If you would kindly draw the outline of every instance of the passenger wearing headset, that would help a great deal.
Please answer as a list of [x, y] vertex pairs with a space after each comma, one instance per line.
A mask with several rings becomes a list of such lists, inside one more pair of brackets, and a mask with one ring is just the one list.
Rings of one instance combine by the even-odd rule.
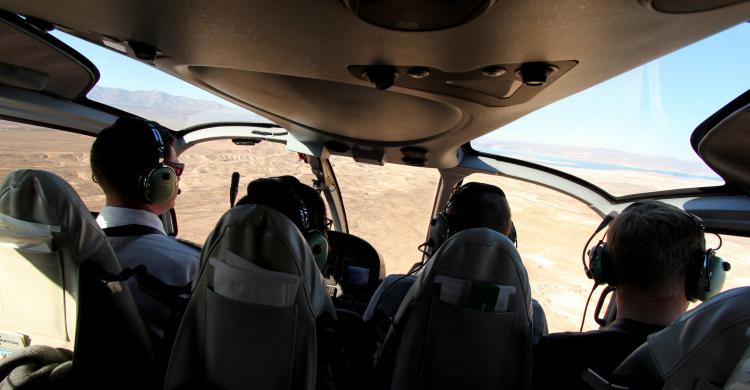
[[[133, 117], [121, 117], [111, 126], [101, 131], [92, 146], [90, 158], [93, 180], [100, 185], [105, 194], [106, 203], [95, 220], [105, 232], [123, 268], [133, 268], [141, 264], [146, 266], [147, 272], [169, 286], [185, 286], [192, 282], [198, 269], [200, 253], [196, 248], [186, 245], [167, 235], [159, 216], [173, 208], [179, 191], [179, 179], [184, 169], [184, 164], [180, 163], [173, 146], [174, 138], [157, 124]], [[171, 308], [135, 287], [135, 280], [130, 279], [131, 291], [148, 329], [156, 341], [161, 340], [170, 317]]]
[[[304, 278], [310, 278], [312, 285], [322, 285], [322, 289], [314, 288], [310, 292], [326, 291], [320, 268], [326, 261], [328, 254], [328, 245], [326, 231], [325, 205], [315, 190], [301, 183], [294, 176], [279, 176], [254, 180], [247, 185], [247, 194], [237, 202], [237, 206], [253, 204], [269, 207], [283, 214], [292, 221], [302, 234], [310, 247], [316, 265], [304, 265]], [[315, 313], [331, 313], [335, 319], [335, 309], [330, 305], [331, 300], [316, 296], [310, 296]]]
[[[427, 240], [419, 247], [425, 252], [423, 262], [416, 263], [408, 275], [389, 275], [376, 290], [363, 316], [364, 321], [370, 321], [380, 312], [379, 316], [384, 317], [387, 323], [394, 317], [404, 296], [416, 279], [414, 275], [430, 257], [451, 236], [466, 229], [482, 227], [492, 229], [507, 236], [516, 244], [516, 231], [511, 216], [511, 209], [505, 193], [499, 187], [485, 183], [469, 182], [455, 189], [445, 207], [431, 220]], [[543, 308], [537, 301], [532, 299], [534, 330], [534, 340], [547, 333], [547, 323]], [[375, 321], [383, 321], [382, 317]]]
[[705, 250], [704, 228], [699, 219], [671, 205], [657, 201], [650, 200], [633, 203], [612, 220], [603, 240], [589, 250], [589, 264], [585, 269], [596, 285], [605, 284], [616, 287], [617, 316], [614, 322], [601, 329], [582, 333], [576, 332], [553, 333], [542, 338], [533, 351], [533, 389], [557, 388], [587, 388], [580, 376], [589, 368], [610, 382], [615, 368], [651, 334], [662, 329], [687, 310], [689, 301], [702, 300], [720, 291], [727, 265], [710, 250]]
[[246, 205], [260, 205], [276, 210], [291, 220], [303, 236], [311, 250], [315, 264], [303, 262], [301, 276], [310, 282], [310, 301], [317, 324], [318, 356], [318, 388], [336, 388], [335, 379], [341, 380], [345, 375], [346, 370], [338, 364], [342, 359], [338, 345], [336, 309], [327, 294], [326, 284], [320, 270], [327, 260], [328, 252], [327, 229], [328, 221], [326, 217], [325, 205], [319, 194], [312, 188], [299, 182], [295, 177], [287, 175], [253, 180], [247, 187], [247, 194], [237, 202], [235, 207]]

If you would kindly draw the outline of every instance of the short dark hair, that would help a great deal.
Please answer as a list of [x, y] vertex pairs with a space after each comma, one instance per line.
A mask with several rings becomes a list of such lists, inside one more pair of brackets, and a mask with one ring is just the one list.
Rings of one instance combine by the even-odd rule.
[[504, 193], [499, 187], [484, 183], [472, 182], [464, 185], [455, 191], [447, 207], [447, 212], [451, 229], [455, 232], [471, 228], [483, 227], [495, 230], [504, 234], [509, 233], [512, 226], [510, 206]]
[[[159, 152], [158, 143], [155, 138], [152, 129], [146, 121], [140, 118], [130, 117], [121, 117], [111, 126], [102, 130], [98, 135], [91, 148], [90, 161], [93, 180], [99, 184], [106, 193], [112, 193], [128, 202], [144, 202], [143, 196], [138, 191], [138, 180], [156, 167], [163, 156]], [[169, 147], [173, 146], [175, 138], [160, 126], [155, 125], [161, 136], [168, 153]]]
[[607, 232], [607, 245], [614, 264], [614, 271], [618, 284], [627, 284], [647, 290], [658, 295], [668, 295], [680, 290], [684, 291], [685, 279], [689, 263], [700, 258], [701, 254], [705, 249], [705, 241], [702, 228], [697, 220], [679, 208], [659, 201], [650, 200], [637, 202], [629, 206], [613, 220]]

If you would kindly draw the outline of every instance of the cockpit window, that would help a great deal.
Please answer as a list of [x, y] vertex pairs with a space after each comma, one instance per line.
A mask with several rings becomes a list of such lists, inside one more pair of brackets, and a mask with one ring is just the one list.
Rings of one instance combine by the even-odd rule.
[[746, 47], [750, 39], [750, 24], [743, 23], [538, 110], [471, 142], [471, 146], [478, 151], [530, 161], [577, 176], [596, 185], [615, 196], [620, 196], [664, 190], [723, 185], [723, 180], [706, 166], [693, 151], [689, 139], [694, 128], [709, 116], [750, 87], [750, 76], [746, 70], [750, 55]]
[[214, 122], [259, 122], [272, 123], [271, 121], [157, 69], [123, 55], [56, 30], [53, 35], [88, 58], [100, 70], [100, 80], [87, 96], [90, 99], [157, 122], [174, 130], [179, 130], [196, 125]]

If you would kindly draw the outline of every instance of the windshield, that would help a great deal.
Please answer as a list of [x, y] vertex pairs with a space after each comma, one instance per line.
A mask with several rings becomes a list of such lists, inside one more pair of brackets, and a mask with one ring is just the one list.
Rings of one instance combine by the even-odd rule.
[[59, 31], [54, 31], [53, 35], [89, 59], [100, 70], [100, 79], [95, 87], [88, 93], [87, 98], [154, 121], [174, 130], [178, 130], [197, 125], [214, 122], [257, 122], [272, 123], [271, 121], [157, 69], [123, 55], [90, 43]]
[[689, 142], [690, 135], [697, 125], [750, 87], [750, 75], [746, 70], [750, 55], [746, 45], [750, 40], [750, 24], [743, 23], [543, 108], [471, 142], [473, 148], [482, 152], [530, 161], [572, 174], [596, 185], [613, 195], [620, 196], [664, 190], [723, 185], [723, 181], [698, 158]]

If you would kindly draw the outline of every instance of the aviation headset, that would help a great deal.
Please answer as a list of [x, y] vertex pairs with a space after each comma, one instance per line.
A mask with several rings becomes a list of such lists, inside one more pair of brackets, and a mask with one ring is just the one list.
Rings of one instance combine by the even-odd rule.
[[[691, 303], [697, 300], [704, 301], [721, 291], [726, 276], [726, 272], [730, 270], [730, 265], [715, 254], [716, 249], [704, 249], [699, 256], [689, 260], [686, 273], [685, 288], [686, 297]], [[588, 250], [589, 263], [584, 265], [585, 272], [589, 279], [593, 279], [596, 285], [606, 284], [612, 286], [616, 286], [617, 282], [614, 269], [614, 264], [607, 245], [602, 238], [599, 242]], [[609, 213], [604, 220], [593, 234], [592, 238], [612, 221], [617, 213]], [[685, 213], [705, 235], [705, 227], [700, 218], [692, 214]], [[636, 202], [626, 207], [624, 211], [642, 202]]]
[[[471, 182], [462, 185], [454, 190], [446, 204], [445, 208], [441, 211], [431, 220], [429, 228], [427, 241], [423, 244], [426, 248], [425, 253], [429, 258], [444, 242], [458, 231], [457, 226], [452, 226], [448, 212], [453, 205], [468, 193], [477, 191], [494, 193], [499, 195], [503, 198], [506, 198], [505, 193], [498, 187], [481, 183]], [[515, 226], [511, 220], [511, 231], [508, 236], [517, 247], [517, 236]]]
[[325, 232], [315, 227], [326, 225], [316, 219], [324, 217], [312, 214], [303, 198], [296, 190], [303, 185], [296, 178], [289, 176], [279, 176], [277, 177], [271, 177], [266, 179], [279, 183], [285, 187], [291, 197], [295, 201], [297, 208], [297, 214], [299, 218], [300, 226], [302, 226], [302, 232], [313, 254], [314, 259], [316, 263], [321, 271], [326, 263], [329, 251], [329, 244]]
[[139, 177], [138, 186], [138, 191], [143, 197], [146, 202], [150, 204], [156, 204], [161, 203], [169, 199], [172, 195], [177, 187], [177, 174], [173, 168], [165, 164], [169, 157], [169, 150], [164, 141], [161, 133], [154, 122], [145, 121], [153, 136], [156, 142], [158, 152], [160, 157], [155, 167], [146, 174]]

